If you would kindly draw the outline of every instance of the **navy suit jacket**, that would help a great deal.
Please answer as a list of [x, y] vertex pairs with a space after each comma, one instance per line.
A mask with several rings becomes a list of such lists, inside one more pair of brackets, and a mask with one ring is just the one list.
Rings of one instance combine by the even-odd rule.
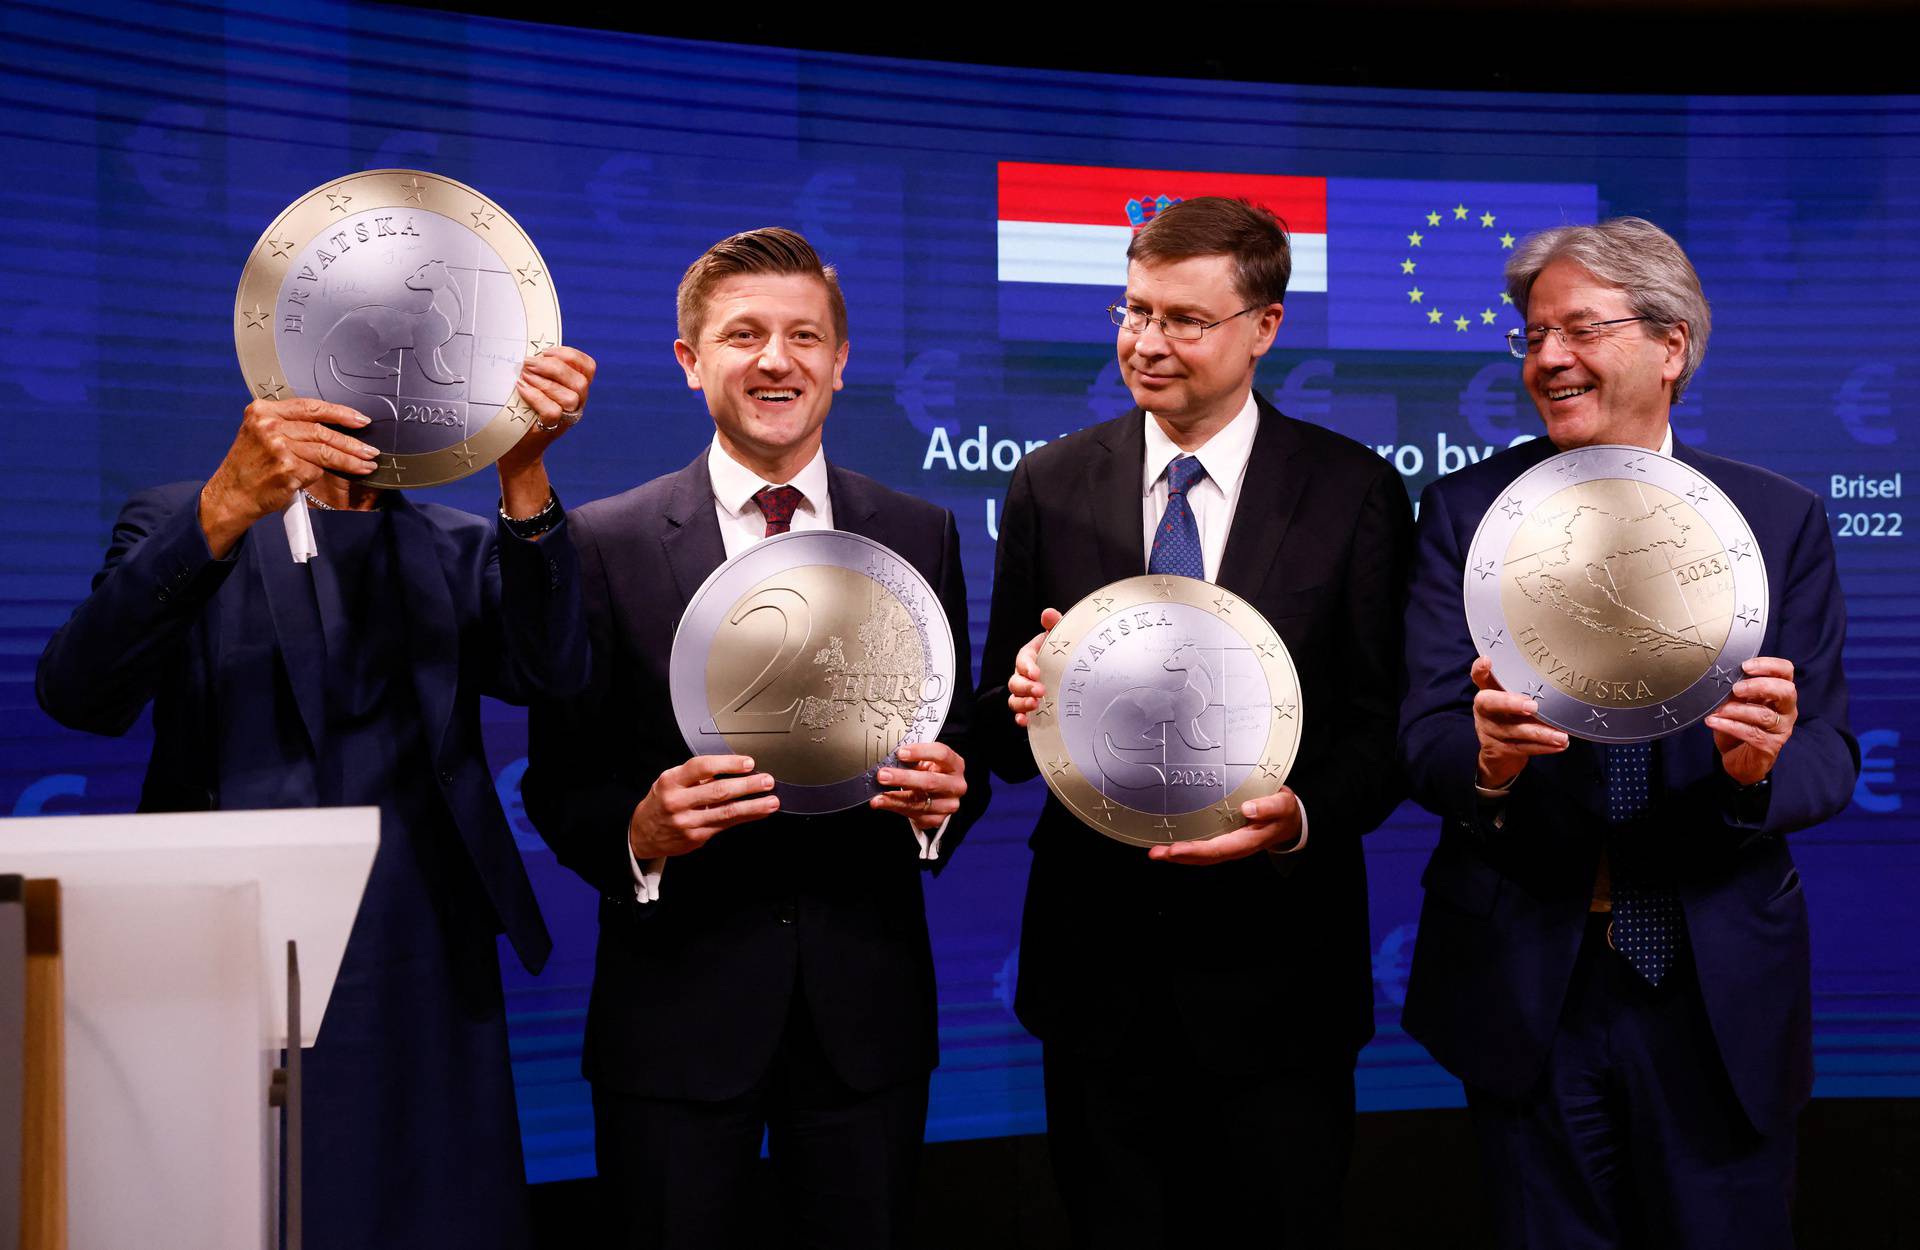
[[[535, 704], [524, 793], [528, 812], [561, 861], [601, 892], [599, 936], [583, 1058], [585, 1076], [608, 1089], [649, 1097], [720, 1100], [740, 1095], [767, 1071], [799, 985], [827, 1058], [849, 1086], [869, 1091], [927, 1074], [938, 1060], [935, 983], [916, 843], [902, 816], [861, 808], [817, 817], [783, 813], [721, 831], [696, 851], [669, 859], [657, 902], [636, 904], [627, 837], [630, 817], [658, 776], [692, 756], [674, 717], [668, 679], [674, 631], [690, 599], [725, 557], [704, 451], [685, 469], [573, 511], [594, 660], [591, 687], [575, 700]], [[964, 579], [952, 513], [829, 464], [830, 505], [836, 527], [881, 542], [918, 570], [939, 595], [957, 648], [956, 674], [971, 674]], [[964, 690], [955, 694], [941, 738], [968, 760], [968, 794], [948, 826], [936, 870], [946, 862], [987, 800], [988, 778], [966, 745], [970, 708]]]
[[[280, 515], [256, 522], [227, 560], [213, 559], [196, 517], [200, 483], [177, 483], [136, 494], [122, 509], [91, 593], [47, 644], [37, 669], [37, 696], [49, 716], [72, 728], [110, 735], [124, 734], [150, 701], [154, 708], [154, 742], [139, 811], [307, 808], [320, 802], [318, 760], [325, 747], [325, 646], [310, 574], [292, 560]], [[484, 694], [514, 702], [577, 691], [587, 678], [588, 654], [577, 589], [577, 561], [563, 523], [534, 544], [465, 512], [396, 495], [388, 501], [405, 589], [412, 680], [430, 753], [416, 767], [432, 772], [501, 927], [530, 972], [542, 968], [552, 944], [500, 805], [480, 740], [479, 699]]]
[[[1380, 824], [1404, 795], [1393, 756], [1394, 716], [1403, 690], [1401, 618], [1413, 523], [1402, 480], [1380, 456], [1341, 435], [1288, 418], [1257, 394], [1260, 419], [1216, 582], [1260, 611], [1285, 642], [1300, 679], [1303, 735], [1288, 782], [1306, 809], [1310, 833], [1307, 847], [1281, 858], [1260, 854], [1211, 867], [1166, 863], [1092, 831], [1049, 794], [1031, 839], [1033, 858], [1023, 920], [1015, 1010], [1024, 1025], [1049, 1044], [1092, 1057], [1147, 1056], [1173, 1042], [1220, 1072], [1239, 1073], [1304, 1061], [1349, 1063], [1373, 1031], [1373, 998], [1362, 836]], [[977, 714], [994, 771], [1010, 781], [1038, 773], [1026, 734], [1008, 711], [1006, 681], [1046, 606], [1064, 611], [1105, 583], [1146, 573], [1141, 517], [1145, 414], [1138, 409], [1030, 452], [1014, 472], [1001, 520], [992, 607]]]
[[[1422, 496], [1416, 572], [1407, 617], [1409, 685], [1399, 739], [1414, 797], [1443, 818], [1441, 837], [1424, 875], [1425, 897], [1402, 1023], [1447, 1069], [1470, 1085], [1513, 1098], [1527, 1092], [1543, 1070], [1584, 930], [1606, 827], [1604, 757], [1601, 746], [1576, 738], [1564, 753], [1532, 758], [1512, 787], [1499, 829], [1474, 786], [1478, 745], [1471, 718], [1473, 645], [1462, 610], [1464, 557], [1481, 518], [1505, 485], [1555, 450], [1543, 437], [1435, 481]], [[1636, 855], [1669, 871], [1679, 893], [1702, 998], [1735, 1094], [1752, 1124], [1764, 1132], [1784, 1128], [1810, 1093], [1812, 1077], [1809, 949], [1805, 902], [1784, 835], [1830, 818], [1848, 803], [1858, 768], [1858, 747], [1847, 725], [1847, 693], [1841, 666], [1845, 614], [1825, 512], [1812, 492], [1762, 469], [1676, 445], [1675, 457], [1709, 477], [1738, 507], [1756, 535], [1768, 578], [1768, 621], [1760, 652], [1794, 663], [1799, 718], [1760, 798], [1741, 794], [1721, 770], [1711, 731], [1700, 723], [1658, 741], [1653, 806], [1636, 826]]]

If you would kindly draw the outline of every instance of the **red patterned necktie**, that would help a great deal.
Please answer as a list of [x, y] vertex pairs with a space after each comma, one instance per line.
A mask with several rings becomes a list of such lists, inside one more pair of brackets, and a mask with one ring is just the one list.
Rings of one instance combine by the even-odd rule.
[[790, 485], [764, 487], [751, 497], [763, 514], [766, 522], [763, 536], [771, 536], [788, 532], [796, 509], [804, 497], [799, 489]]

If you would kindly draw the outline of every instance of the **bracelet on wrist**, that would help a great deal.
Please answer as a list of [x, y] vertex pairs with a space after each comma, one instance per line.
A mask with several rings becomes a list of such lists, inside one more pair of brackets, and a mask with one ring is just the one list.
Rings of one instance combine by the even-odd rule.
[[508, 514], [502, 499], [499, 510], [500, 519], [511, 534], [520, 539], [529, 540], [536, 538], [557, 526], [564, 515], [556, 493], [550, 489], [546, 502], [538, 512], [526, 518], [516, 518]]

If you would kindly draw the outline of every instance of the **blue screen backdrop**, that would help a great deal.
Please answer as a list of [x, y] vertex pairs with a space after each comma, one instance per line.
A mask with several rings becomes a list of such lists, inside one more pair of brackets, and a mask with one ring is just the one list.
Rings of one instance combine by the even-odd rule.
[[[1106, 268], [1035, 274], [1009, 265], [1004, 221], [1032, 222], [1003, 190], [1004, 165], [1129, 172], [1138, 184], [1078, 225], [1127, 226], [1126, 199], [1178, 195], [1192, 174], [1300, 178], [1302, 254], [1317, 231], [1317, 276], [1304, 272], [1259, 384], [1283, 410], [1361, 438], [1396, 463], [1410, 490], [1539, 428], [1498, 337], [1515, 318], [1499, 299], [1504, 234], [1611, 213], [1649, 216], [1688, 247], [1715, 307], [1713, 342], [1675, 423], [1682, 439], [1786, 473], [1828, 499], [1851, 621], [1847, 659], [1865, 768], [1848, 811], [1794, 843], [1814, 921], [1818, 1094], [1920, 1095], [1920, 825], [1916, 825], [1920, 588], [1903, 487], [1919, 466], [1920, 97], [1776, 98], [1522, 95], [1206, 82], [988, 68], [706, 44], [394, 8], [298, 1], [263, 12], [213, 3], [12, 4], [0, 11], [0, 310], [0, 814], [130, 811], [148, 748], [145, 723], [118, 741], [65, 732], [36, 709], [31, 675], [43, 643], [85, 592], [119, 503], [139, 486], [208, 475], [225, 450], [247, 398], [232, 345], [233, 290], [248, 249], [281, 208], [317, 184], [358, 169], [418, 166], [470, 183], [511, 211], [541, 248], [561, 299], [568, 339], [601, 362], [590, 418], [554, 454], [556, 481], [573, 502], [612, 493], [687, 463], [712, 427], [671, 358], [675, 284], [683, 266], [720, 235], [771, 223], [801, 229], [841, 271], [852, 317], [852, 358], [827, 431], [831, 457], [954, 509], [962, 528], [976, 656], [985, 629], [997, 504], [1024, 448], [1127, 408], [1102, 307], [1117, 293]], [[938, 961], [943, 1062], [933, 1084], [930, 1139], [1036, 1132], [1042, 1125], [1038, 1048], [1010, 1014], [1027, 835], [1041, 792], [1007, 787], [928, 896]], [[594, 893], [556, 865], [520, 809], [524, 717], [492, 704], [485, 711], [492, 766], [558, 944], [541, 978], [505, 960], [521, 1111], [532, 1180], [591, 1173], [591, 1117], [577, 1061], [594, 940]], [[1368, 840], [1378, 1037], [1360, 1059], [1363, 1110], [1459, 1105], [1461, 1092], [1397, 1027], [1433, 819], [1408, 806]], [[481, 512], [495, 497], [489, 473], [433, 496]]]

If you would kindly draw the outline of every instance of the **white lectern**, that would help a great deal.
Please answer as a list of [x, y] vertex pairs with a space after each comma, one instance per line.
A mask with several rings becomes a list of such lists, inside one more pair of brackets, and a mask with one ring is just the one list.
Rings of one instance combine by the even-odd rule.
[[0, 872], [60, 879], [65, 992], [68, 1225], [74, 1250], [123, 1247], [256, 1250], [277, 1245], [278, 1126], [268, 1103], [270, 1078], [286, 1039], [287, 941], [298, 943], [302, 1046], [316, 1037], [378, 844], [377, 808], [0, 819]]

